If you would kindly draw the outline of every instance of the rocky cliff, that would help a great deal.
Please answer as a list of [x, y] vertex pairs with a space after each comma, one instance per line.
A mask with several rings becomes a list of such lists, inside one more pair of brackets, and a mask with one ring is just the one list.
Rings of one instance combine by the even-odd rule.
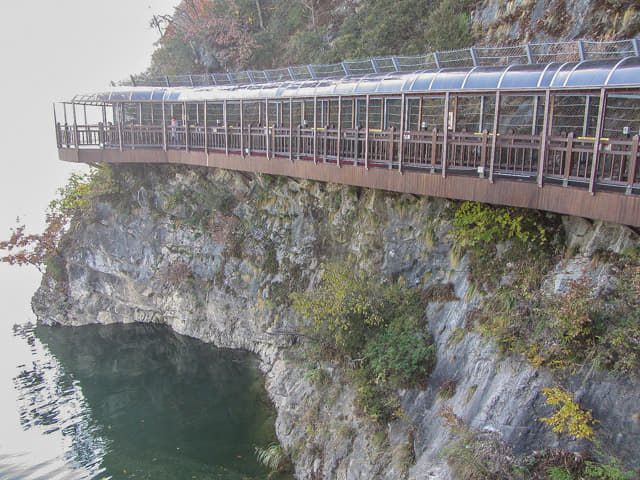
[[[640, 390], [634, 375], [614, 375], [597, 368], [574, 366], [560, 374], [503, 349], [473, 326], [473, 315], [492, 302], [492, 288], [477, 279], [472, 258], [453, 249], [451, 213], [457, 207], [445, 200], [274, 177], [186, 167], [104, 167], [113, 184], [109, 192], [93, 198], [91, 205], [75, 218], [66, 237], [58, 269], [50, 268], [32, 302], [39, 321], [46, 324], [82, 325], [87, 323], [150, 322], [169, 324], [175, 331], [221, 346], [250, 350], [259, 356], [269, 394], [277, 410], [276, 431], [285, 451], [293, 458], [297, 479], [449, 479], [461, 474], [451, 463], [451, 424], [438, 415], [446, 408], [486, 443], [497, 464], [520, 455], [555, 447], [604, 457], [613, 451], [626, 467], [636, 467], [640, 452]], [[305, 353], [305, 321], [291, 308], [290, 292], [314, 291], [325, 262], [345, 261], [359, 270], [392, 279], [405, 278], [407, 287], [448, 294], [430, 296], [424, 318], [436, 345], [436, 365], [428, 380], [413, 388], [398, 391], [402, 412], [399, 419], [383, 425], [374, 421], [354, 406], [355, 390], [348, 377], [349, 366], [334, 360], [313, 361]], [[564, 218], [555, 241], [567, 243], [563, 254], [553, 258], [540, 288], [551, 296], [562, 296], [572, 282], [581, 279], [602, 290], [614, 289], [611, 266], [603, 259], [602, 251], [618, 252], [638, 245], [637, 234], [624, 227]], [[572, 391], [582, 407], [592, 411], [601, 448], [597, 453], [589, 442], [557, 434], [538, 419], [554, 412], [540, 392], [560, 383]], [[499, 254], [509, 246], [502, 245], [492, 262], [510, 262]], [[470, 478], [512, 478], [490, 473]], [[508, 273], [497, 282], [509, 284]]]

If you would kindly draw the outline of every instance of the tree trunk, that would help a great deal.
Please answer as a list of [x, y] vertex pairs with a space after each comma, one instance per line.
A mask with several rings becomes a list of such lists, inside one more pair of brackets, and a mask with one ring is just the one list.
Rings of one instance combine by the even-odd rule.
[[255, 0], [256, 7], [258, 12], [258, 16], [260, 29], [264, 29], [264, 23], [261, 5], [260, 4], [260, 0]]

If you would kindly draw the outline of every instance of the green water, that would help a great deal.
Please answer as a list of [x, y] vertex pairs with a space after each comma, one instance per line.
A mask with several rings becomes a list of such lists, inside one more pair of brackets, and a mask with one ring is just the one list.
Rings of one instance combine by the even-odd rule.
[[[207, 344], [175, 334], [167, 328], [148, 325], [116, 325], [66, 328], [37, 327], [35, 331], [25, 330], [19, 334], [34, 348], [32, 362], [24, 364], [14, 381], [18, 394], [18, 406], [22, 430], [37, 430], [41, 436], [59, 437], [64, 445], [65, 468], [77, 473], [77, 478], [106, 479], [267, 479], [268, 471], [255, 460], [254, 446], [265, 446], [275, 440], [273, 426], [275, 413], [265, 394], [263, 380], [256, 366], [256, 358], [243, 352], [217, 349]], [[26, 474], [10, 478], [33, 478]], [[75, 478], [65, 473], [59, 478]]]

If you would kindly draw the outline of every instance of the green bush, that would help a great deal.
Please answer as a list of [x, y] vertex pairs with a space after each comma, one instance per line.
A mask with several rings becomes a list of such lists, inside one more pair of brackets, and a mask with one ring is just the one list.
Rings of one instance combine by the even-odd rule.
[[384, 383], [399, 388], [410, 387], [425, 379], [434, 367], [436, 356], [435, 347], [431, 342], [428, 334], [422, 332], [416, 327], [414, 319], [407, 319], [402, 317], [393, 321], [369, 340], [364, 349], [364, 356], [367, 363], [367, 367], [376, 383]]
[[464, 202], [455, 213], [453, 223], [454, 230], [452, 234], [455, 246], [459, 249], [464, 249], [478, 247], [494, 246], [499, 243], [512, 239], [520, 242], [530, 249], [545, 247], [549, 242], [549, 237], [543, 215], [537, 211], [507, 207], [497, 207], [476, 202]]
[[358, 387], [356, 403], [364, 413], [376, 420], [384, 423], [399, 416], [399, 402], [396, 389], [414, 387], [428, 377], [435, 363], [435, 347], [426, 327], [424, 315], [425, 305], [421, 291], [408, 289], [402, 278], [395, 282], [385, 281], [362, 272], [354, 272], [353, 268], [345, 264], [324, 265], [320, 283], [311, 291], [292, 294], [294, 310], [311, 320], [311, 335], [317, 339], [322, 347], [320, 356], [335, 358], [342, 362], [358, 365], [353, 377]]

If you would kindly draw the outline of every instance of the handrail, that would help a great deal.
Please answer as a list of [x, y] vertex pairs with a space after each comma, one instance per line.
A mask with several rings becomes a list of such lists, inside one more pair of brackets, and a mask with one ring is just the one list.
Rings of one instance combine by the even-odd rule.
[[278, 81], [298, 80], [322, 78], [340, 78], [356, 74], [361, 75], [377, 73], [404, 72], [450, 67], [505, 66], [516, 64], [549, 63], [555, 61], [568, 62], [595, 59], [609, 59], [640, 55], [640, 36], [633, 39], [606, 41], [594, 41], [580, 40], [564, 42], [534, 43], [512, 46], [491, 46], [432, 52], [423, 55], [376, 57], [366, 59], [346, 60], [340, 63], [321, 65], [303, 65], [258, 71], [253, 70], [221, 73], [166, 75], [154, 77], [138, 76], [131, 76], [130, 80], [123, 81], [120, 85], [169, 87], [176, 86], [204, 86], [257, 84]]
[[[515, 177], [535, 183], [540, 169], [539, 162], [543, 159], [543, 177], [545, 181], [583, 189], [593, 184], [610, 188], [624, 188], [624, 193], [640, 195], [639, 134], [627, 139], [611, 139], [587, 137], [575, 137], [572, 132], [565, 136], [549, 136], [543, 148], [542, 135], [508, 134], [496, 134], [494, 142], [488, 139], [493, 136], [490, 132], [425, 131], [397, 130], [393, 128], [384, 130], [356, 128], [316, 128], [299, 125], [295, 127], [227, 126], [176, 126], [168, 129], [166, 144], [162, 125], [104, 125], [100, 123], [91, 125], [57, 124], [56, 138], [60, 149], [83, 149], [87, 148], [120, 149], [173, 149], [285, 158], [295, 161], [310, 161], [330, 164], [402, 170], [415, 169], [434, 173], [446, 170], [447, 175], [476, 175], [481, 178], [498, 176]], [[596, 164], [593, 168], [594, 150], [599, 144]]]

